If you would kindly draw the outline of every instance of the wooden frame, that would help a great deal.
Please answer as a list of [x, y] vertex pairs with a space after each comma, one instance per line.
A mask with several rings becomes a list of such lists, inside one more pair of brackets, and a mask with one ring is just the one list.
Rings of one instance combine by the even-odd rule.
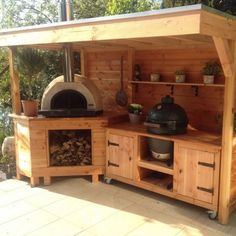
[[[16, 115], [20, 113], [19, 83], [17, 75], [14, 69], [14, 51], [12, 47], [18, 46], [23, 46], [39, 48], [54, 49], [61, 48], [64, 43], [72, 43], [73, 47], [82, 51], [82, 72], [85, 76], [87, 72], [86, 65], [86, 52], [90, 50], [127, 50], [128, 54], [128, 74], [129, 80], [132, 80], [133, 57], [136, 49], [170, 48], [216, 48], [220, 60], [224, 71], [225, 79], [224, 111], [223, 116], [222, 146], [221, 161], [220, 167], [221, 171], [219, 190], [220, 194], [219, 201], [219, 221], [224, 224], [228, 222], [229, 214], [235, 207], [235, 202], [236, 196], [231, 194], [231, 189], [233, 188], [231, 179], [233, 175], [232, 161], [234, 124], [235, 101], [236, 59], [236, 48], [235, 44], [236, 36], [236, 21], [234, 17], [230, 16], [200, 5], [199, 5], [166, 10], [162, 10], [145, 13], [137, 13], [114, 17], [104, 17], [92, 19], [67, 22], [39, 26], [25, 27], [17, 29], [3, 30], [0, 33], [0, 47], [10, 47], [9, 54], [11, 86], [12, 86], [12, 101], [13, 111]], [[132, 101], [132, 84], [128, 86], [129, 101]]]

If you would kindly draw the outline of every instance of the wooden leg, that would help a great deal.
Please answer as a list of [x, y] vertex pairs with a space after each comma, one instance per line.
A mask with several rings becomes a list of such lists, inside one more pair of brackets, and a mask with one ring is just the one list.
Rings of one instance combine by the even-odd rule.
[[17, 169], [16, 177], [18, 180], [22, 180], [23, 178], [23, 177], [19, 172]]
[[45, 186], [50, 185], [51, 185], [51, 177], [49, 176], [44, 176], [44, 185], [47, 185]]
[[96, 174], [92, 175], [92, 183], [94, 183], [98, 182], [98, 179], [99, 175], [98, 174], [94, 175]]
[[31, 187], [35, 187], [35, 186], [39, 185], [39, 177], [31, 177], [30, 180]]

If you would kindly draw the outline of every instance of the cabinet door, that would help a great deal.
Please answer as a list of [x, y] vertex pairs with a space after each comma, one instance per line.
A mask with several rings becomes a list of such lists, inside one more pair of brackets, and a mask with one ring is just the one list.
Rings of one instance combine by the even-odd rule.
[[177, 152], [175, 156], [175, 191], [180, 194], [189, 197], [209, 203], [214, 203], [214, 199], [217, 198], [218, 190], [216, 184], [218, 176], [217, 172], [216, 167], [217, 158], [219, 158], [219, 153], [197, 150], [182, 146], [177, 146]]
[[131, 179], [133, 178], [133, 159], [134, 141], [132, 137], [121, 136], [121, 135], [108, 134], [107, 145], [108, 150], [107, 151], [107, 173]]

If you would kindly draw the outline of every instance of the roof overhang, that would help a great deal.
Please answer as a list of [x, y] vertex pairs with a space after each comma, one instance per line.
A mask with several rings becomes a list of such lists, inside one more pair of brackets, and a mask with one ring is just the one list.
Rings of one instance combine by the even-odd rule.
[[114, 16], [110, 16], [64, 22], [55, 23], [51, 24], [17, 28], [4, 30], [0, 31], [0, 47], [25, 46], [35, 46], [39, 45], [46, 48], [50, 45], [55, 47], [59, 47], [65, 43], [71, 43], [79, 45], [78, 47], [90, 46], [97, 43], [104, 45], [110, 44], [123, 47], [142, 42], [147, 44], [149, 40], [166, 37], [170, 40], [179, 36], [186, 41], [194, 41], [202, 44], [211, 42], [211, 36], [215, 36], [230, 39], [236, 40], [236, 18], [227, 14], [224, 14], [218, 11], [199, 4], [197, 5], [158, 10]]

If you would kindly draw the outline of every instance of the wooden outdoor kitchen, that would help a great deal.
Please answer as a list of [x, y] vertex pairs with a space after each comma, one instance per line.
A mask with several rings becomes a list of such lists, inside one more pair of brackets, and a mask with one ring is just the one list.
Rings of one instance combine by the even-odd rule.
[[[16, 142], [17, 170], [17, 177], [28, 176], [32, 186], [38, 185], [42, 176], [45, 185], [50, 184], [52, 176], [91, 175], [93, 183], [97, 181], [100, 174], [107, 177], [209, 209], [214, 214], [218, 214], [219, 223], [226, 224], [230, 214], [236, 207], [236, 137], [234, 133], [234, 126], [236, 75], [236, 18], [201, 5], [192, 6], [116, 16], [112, 16], [4, 30], [0, 31], [0, 46], [9, 48], [10, 73], [14, 126]], [[21, 114], [20, 91], [18, 77], [14, 67], [14, 58], [15, 48], [28, 47], [52, 50], [62, 50], [64, 45], [69, 46], [73, 52], [80, 52], [81, 62], [81, 74], [96, 85], [102, 100], [103, 113], [93, 117], [28, 117]], [[147, 112], [165, 96], [169, 95], [186, 111], [189, 121], [187, 133], [175, 135], [161, 135], [149, 133], [143, 124], [131, 124], [128, 120], [127, 107], [117, 106], [115, 96], [120, 87], [121, 56], [124, 63], [124, 87], [127, 94], [129, 103], [141, 103], [144, 108], [143, 122]], [[83, 130], [90, 140], [86, 145], [91, 147], [91, 159], [88, 164], [68, 166], [54, 166], [50, 164], [50, 141], [56, 130], [74, 130]], [[172, 141], [174, 147], [172, 164], [168, 165], [148, 160], [147, 142], [148, 138]], [[205, 63], [212, 60], [220, 61], [224, 75], [218, 77], [213, 84], [204, 84], [202, 78], [202, 69]], [[187, 78], [185, 83], [174, 83], [174, 71], [182, 69], [186, 71]], [[137, 63], [141, 69], [141, 81], [134, 81], [134, 67]], [[161, 82], [150, 81], [150, 73], [161, 73]], [[162, 173], [165, 178], [158, 178], [157, 173]]]

